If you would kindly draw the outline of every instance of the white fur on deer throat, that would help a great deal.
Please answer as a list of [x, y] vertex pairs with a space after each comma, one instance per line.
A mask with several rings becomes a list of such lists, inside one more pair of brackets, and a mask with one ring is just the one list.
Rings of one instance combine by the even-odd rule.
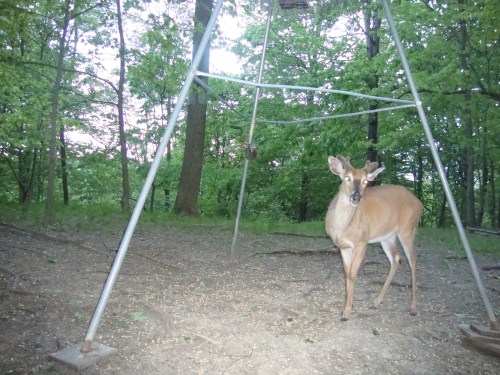
[[335, 213], [332, 215], [327, 214], [327, 218], [332, 218], [333, 233], [329, 233], [330, 237], [333, 235], [338, 246], [342, 248], [345, 247], [353, 247], [353, 243], [347, 239], [343, 238], [339, 238], [338, 235], [344, 232], [345, 228], [347, 228], [351, 222], [356, 212], [357, 206], [353, 206], [350, 202], [350, 198], [346, 193], [340, 196], [344, 196], [343, 202], [339, 202], [339, 198], [335, 199], [332, 203], [328, 211], [332, 211]]

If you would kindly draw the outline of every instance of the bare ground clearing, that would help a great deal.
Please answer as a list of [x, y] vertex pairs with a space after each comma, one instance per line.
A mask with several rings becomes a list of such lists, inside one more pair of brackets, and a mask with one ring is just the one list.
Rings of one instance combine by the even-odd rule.
[[[404, 261], [381, 307], [375, 310], [369, 308], [390, 269], [380, 246], [371, 247], [360, 271], [355, 290], [355, 305], [349, 322], [339, 321], [344, 295], [343, 273], [340, 258], [327, 239], [279, 235], [240, 234], [236, 260], [228, 260], [232, 231], [218, 229], [215, 225], [178, 229], [157, 226], [137, 229], [97, 333], [96, 342], [119, 349], [116, 354], [80, 372], [84, 374], [456, 374], [498, 374], [500, 359], [477, 351], [463, 343], [458, 327], [460, 323], [488, 324], [467, 260], [456, 257], [440, 245], [419, 237], [416, 242], [419, 316], [413, 317], [407, 313], [411, 293], [409, 288], [410, 272]], [[48, 233], [66, 241], [59, 241], [0, 225], [0, 374], [77, 374], [75, 370], [47, 359], [47, 355], [72, 344], [81, 343], [108, 272], [120, 237], [120, 232], [103, 235], [63, 231]], [[494, 269], [481, 272], [494, 308], [500, 306], [500, 271]], [[493, 264], [489, 258], [477, 256], [479, 267]]]

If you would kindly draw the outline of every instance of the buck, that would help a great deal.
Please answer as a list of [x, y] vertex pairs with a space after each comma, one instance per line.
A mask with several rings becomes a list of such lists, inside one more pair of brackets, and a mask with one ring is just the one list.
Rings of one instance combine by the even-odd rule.
[[412, 286], [412, 296], [410, 308], [410, 315], [416, 315], [416, 256], [414, 250], [414, 239], [422, 211], [422, 204], [411, 192], [402, 186], [392, 185], [386, 185], [367, 188], [369, 182], [374, 180], [385, 168], [378, 168], [378, 162], [367, 162], [362, 169], [353, 168], [348, 159], [340, 155], [336, 157], [329, 156], [328, 161], [331, 172], [342, 179], [342, 183], [337, 194], [330, 204], [326, 215], [325, 226], [326, 231], [334, 243], [339, 247], [343, 263], [345, 278], [345, 305], [341, 317], [342, 322], [348, 320], [350, 315], [353, 303], [353, 290], [359, 268], [365, 256], [367, 244], [372, 243], [380, 243], [390, 262], [390, 269], [389, 274], [378, 295], [373, 302], [373, 307], [378, 307], [382, 301], [387, 290], [390, 285], [401, 262], [401, 258], [396, 243], [398, 237], [408, 259], [411, 272]]

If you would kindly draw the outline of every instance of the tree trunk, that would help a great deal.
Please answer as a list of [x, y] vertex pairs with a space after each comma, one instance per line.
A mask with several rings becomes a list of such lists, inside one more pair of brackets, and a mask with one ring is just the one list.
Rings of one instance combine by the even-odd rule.
[[308, 171], [304, 168], [302, 174], [301, 191], [299, 203], [299, 214], [298, 221], [303, 222], [307, 221], [309, 216], [309, 199], [310, 181], [310, 177]]
[[[495, 176], [494, 161], [490, 159], [490, 167], [491, 173], [489, 179], [490, 177], [490, 190], [491, 202], [489, 208], [489, 215], [492, 229], [496, 229], [500, 227], [500, 209], [499, 212], [499, 216], [495, 218], [496, 206], [496, 190], [494, 180], [495, 182]], [[499, 208], [500, 206], [500, 202], [498, 206]]]
[[[31, 193], [33, 186], [32, 184], [35, 172], [37, 153], [37, 149], [35, 148], [31, 149], [22, 145], [17, 151], [18, 163], [17, 173], [18, 191], [18, 202], [23, 205], [29, 202]], [[26, 124], [21, 124], [18, 128], [19, 137], [22, 139], [26, 137]], [[20, 40], [20, 54], [24, 60], [25, 57], [25, 44], [23, 39]], [[34, 157], [30, 157], [32, 153]]]
[[60, 132], [59, 136], [60, 144], [61, 172], [63, 192], [63, 199], [64, 205], [68, 205], [69, 203], [68, 179], [67, 166], [66, 142], [65, 139], [65, 128], [62, 123], [60, 126]]
[[[205, 129], [207, 105], [207, 92], [199, 85], [194, 82], [188, 101], [188, 110], [187, 119], [186, 138], [183, 163], [174, 210], [175, 214], [188, 215], [194, 216], [198, 214], [197, 204], [200, 186], [203, 163], [203, 156], [205, 136]], [[213, 0], [196, 0], [195, 13], [193, 43], [193, 57], [198, 49], [202, 36], [207, 25], [213, 8]], [[209, 52], [210, 48], [207, 44], [202, 60], [198, 69], [201, 71], [208, 72], [209, 64]], [[206, 77], [201, 77], [205, 83], [208, 81]]]
[[424, 165], [422, 156], [418, 153], [416, 157], [417, 159], [417, 177], [415, 193], [418, 198], [422, 201], [423, 201], [423, 197], [424, 169]]
[[[18, 160], [17, 174], [18, 190], [18, 202], [23, 205], [29, 202], [30, 195], [32, 187], [33, 176], [35, 172], [34, 168], [36, 163], [36, 149], [30, 150], [26, 148], [20, 147], [17, 152]], [[24, 126], [22, 126], [20, 132], [21, 136], [24, 131]], [[32, 158], [31, 156], [32, 152], [34, 154]]]
[[155, 184], [155, 179], [152, 184], [151, 188], [150, 199], [150, 212], [153, 212], [154, 208], [154, 204], [155, 196], [156, 189], [158, 185]]
[[163, 189], [165, 201], [164, 206], [165, 210], [168, 211], [170, 210], [170, 190], [168, 186]]
[[497, 206], [499, 207], [497, 215], [496, 226], [496, 228], [500, 228], [500, 193], [499, 195], [498, 202]]
[[481, 226], [483, 221], [485, 211], [486, 201], [486, 197], [488, 189], [489, 174], [488, 165], [486, 158], [486, 152], [484, 146], [483, 148], [482, 163], [479, 195], [479, 211], [477, 215], [477, 220], [476, 222], [477, 226]]
[[57, 123], [58, 119], [60, 87], [63, 75], [64, 61], [66, 46], [66, 38], [70, 21], [70, 10], [71, 0], [65, 0], [63, 28], [60, 35], [58, 60], [52, 95], [51, 114], [48, 129], [49, 142], [47, 186], [45, 208], [43, 219], [43, 224], [48, 225], [52, 224], [54, 220], [54, 199], [55, 183], [57, 160], [57, 138], [58, 130]]
[[[472, 97], [469, 82], [466, 82], [463, 95], [465, 103], [464, 118], [464, 127], [466, 142], [464, 153], [466, 165], [466, 212], [465, 217], [466, 225], [473, 227], [477, 225], [475, 211], [474, 184], [474, 152], [472, 143], [474, 138], [473, 133], [473, 124], [471, 112], [471, 101]], [[467, 45], [468, 41], [467, 24], [465, 20], [460, 20], [458, 37], [460, 66], [468, 80], [470, 73], [469, 65], [468, 61], [469, 57], [468, 47]], [[461, 13], [466, 11], [462, 8], [465, 4], [465, 0], [459, 0], [459, 4], [462, 6]]]
[[[166, 184], [164, 190], [165, 204], [164, 206], [166, 211], [170, 211], [170, 192], [169, 181], [167, 180], [165, 184]], [[166, 153], [166, 159], [168, 167], [170, 167], [171, 155], [171, 140], [169, 140], [167, 144]], [[172, 110], [171, 109], [172, 107], [173, 97], [169, 95], [167, 98], [167, 118], [170, 118]], [[162, 125], [163, 123], [163, 117], [162, 119]]]
[[438, 220], [437, 225], [438, 228], [446, 228], [446, 205], [447, 199], [445, 194], [443, 193], [441, 204], [439, 212]]
[[125, 73], [125, 43], [122, 20], [121, 4], [120, 0], [116, 0], [117, 14], [117, 19], [120, 42], [119, 52], [120, 66], [118, 92], [118, 101], [117, 105], [118, 113], [119, 136], [122, 176], [122, 188], [121, 209], [127, 212], [130, 208], [130, 191], [129, 180], [128, 165], [127, 144], [125, 131], [124, 110], [124, 95]]
[[[364, 22], [367, 52], [367, 57], [369, 61], [372, 61], [379, 52], [380, 48], [380, 39], [378, 35], [378, 31], [381, 25], [381, 19], [378, 15], [378, 12], [370, 7], [372, 1], [368, 0], [365, 0], [364, 17]], [[367, 151], [367, 159], [373, 162], [375, 161], [380, 162], [376, 149], [376, 145], [378, 141], [377, 135], [378, 125], [378, 113], [370, 113], [368, 116], [368, 129], [367, 136], [371, 144]], [[374, 73], [366, 78], [366, 82], [370, 90], [378, 88], [379, 84], [379, 77], [377, 73]], [[369, 107], [370, 111], [378, 108], [378, 103], [373, 103]], [[375, 180], [373, 184], [378, 184]]]
[[[67, 159], [67, 145], [65, 135], [65, 123], [61, 122], [59, 131], [60, 151], [61, 173], [63, 193], [63, 201], [64, 205], [69, 205], [69, 186], [68, 182]], [[77, 45], [79, 40], [78, 29], [76, 19], [74, 22], [74, 40], [73, 38], [74, 43], [72, 47], [73, 53], [77, 54]], [[70, 51], [67, 52], [70, 53]]]
[[[438, 215], [437, 227], [440, 228], [445, 228], [446, 226], [446, 207], [447, 199], [446, 195], [443, 191], [440, 209]], [[449, 180], [449, 168], [446, 168], [446, 179]]]
[[205, 133], [206, 109], [206, 104], [197, 103], [189, 105], [188, 110], [185, 149], [182, 169], [179, 183], [177, 196], [174, 207], [175, 214], [190, 215], [194, 216], [198, 214], [197, 205], [198, 196], [200, 189], [203, 159], [203, 153]]

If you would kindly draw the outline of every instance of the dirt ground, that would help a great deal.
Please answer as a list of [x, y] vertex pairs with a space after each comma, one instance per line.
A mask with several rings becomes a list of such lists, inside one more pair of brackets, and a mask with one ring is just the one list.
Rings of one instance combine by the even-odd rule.
[[[4, 223], [0, 227], [0, 374], [271, 374], [499, 374], [500, 358], [482, 353], [465, 343], [458, 327], [462, 323], [489, 324], [467, 260], [424, 238], [418, 237], [418, 317], [409, 316], [410, 276], [406, 261], [401, 267], [380, 308], [369, 309], [390, 268], [379, 245], [371, 247], [359, 274], [354, 296], [355, 304], [349, 321], [341, 322], [339, 318], [343, 307], [344, 285], [341, 260], [328, 239], [281, 235], [260, 235], [241, 233], [233, 261], [229, 258], [232, 231], [209, 225], [175, 228], [156, 226], [139, 228], [135, 233], [96, 335], [95, 342], [117, 348], [117, 353], [81, 371], [48, 359], [49, 354], [82, 342], [117, 249], [121, 233], [84, 233], [55, 230], [42, 234]], [[480, 271], [496, 314], [500, 305], [500, 270]], [[492, 259], [476, 256], [479, 267], [493, 265]]]

